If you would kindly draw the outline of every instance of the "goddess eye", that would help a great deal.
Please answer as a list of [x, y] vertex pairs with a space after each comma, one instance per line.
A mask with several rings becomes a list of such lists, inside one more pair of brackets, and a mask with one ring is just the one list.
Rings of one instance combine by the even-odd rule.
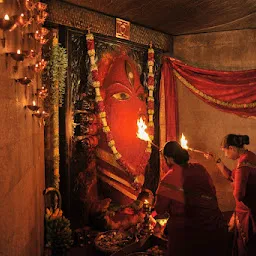
[[121, 101], [127, 100], [131, 97], [130, 96], [129, 94], [124, 92], [119, 92], [121, 93], [117, 93], [113, 95], [114, 98]]

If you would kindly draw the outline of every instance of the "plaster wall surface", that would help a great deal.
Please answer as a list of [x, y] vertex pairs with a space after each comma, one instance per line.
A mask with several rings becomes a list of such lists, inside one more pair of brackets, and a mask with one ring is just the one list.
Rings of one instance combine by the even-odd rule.
[[6, 61], [5, 56], [0, 55], [0, 72], [1, 76], [0, 83], [0, 173], [0, 255], [5, 256], [19, 256], [42, 255], [44, 232], [44, 202], [43, 193], [45, 176], [44, 178], [44, 126], [40, 124], [38, 119], [32, 116], [32, 112], [24, 107], [32, 102], [32, 93], [35, 93], [35, 86], [31, 85], [29, 87], [16, 83], [10, 77], [10, 66], [6, 65]]
[[[244, 134], [250, 135], [250, 144], [247, 148], [256, 153], [256, 119], [243, 118], [238, 116], [220, 111], [203, 102], [181, 83], [178, 81], [179, 132], [184, 134], [188, 140], [190, 147], [219, 154], [228, 167], [232, 169], [235, 165], [234, 161], [225, 159], [220, 149], [220, 142], [227, 133]], [[174, 57], [190, 65], [206, 69], [225, 70], [233, 71], [238, 70], [256, 69], [256, 54], [255, 50], [256, 38], [256, 30], [241, 30], [239, 31], [232, 31], [213, 33], [198, 34], [174, 37], [173, 53]], [[197, 161], [203, 164], [211, 175], [216, 187], [219, 204], [222, 211], [231, 211], [234, 207], [234, 203], [231, 184], [221, 175], [214, 163], [205, 159], [201, 154], [191, 153], [192, 160]]]

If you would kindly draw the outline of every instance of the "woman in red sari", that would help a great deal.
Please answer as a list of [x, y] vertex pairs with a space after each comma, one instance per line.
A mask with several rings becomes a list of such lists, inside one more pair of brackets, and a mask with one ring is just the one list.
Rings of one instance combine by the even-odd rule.
[[252, 152], [245, 149], [244, 146], [249, 144], [249, 137], [246, 135], [229, 134], [225, 136], [221, 145], [226, 157], [233, 160], [237, 160], [237, 166], [233, 171], [229, 170], [223, 163], [220, 158], [215, 159], [218, 167], [224, 176], [233, 183], [233, 193], [236, 204], [235, 211], [230, 222], [230, 229], [233, 229], [234, 233], [233, 256], [256, 256], [256, 182], [256, 155]]
[[227, 239], [227, 229], [221, 212], [218, 206], [215, 188], [211, 178], [203, 166], [196, 163], [194, 164], [188, 163], [189, 159], [188, 152], [184, 149], [175, 141], [170, 141], [165, 146], [163, 152], [166, 162], [170, 169], [168, 173], [163, 178], [157, 191], [155, 209], [158, 214], [169, 213], [170, 217], [167, 224], [168, 238], [168, 249], [167, 256], [218, 256], [226, 255]]

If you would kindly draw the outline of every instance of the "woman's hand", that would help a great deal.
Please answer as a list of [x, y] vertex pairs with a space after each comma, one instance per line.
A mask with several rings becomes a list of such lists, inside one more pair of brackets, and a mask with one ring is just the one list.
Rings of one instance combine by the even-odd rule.
[[220, 163], [221, 161], [220, 157], [210, 152], [209, 152], [205, 154], [204, 153], [204, 157], [209, 160], [212, 160], [216, 163]]
[[207, 153], [205, 153], [204, 156], [206, 159], [211, 160], [215, 160], [215, 155], [213, 153], [209, 152]]
[[220, 157], [214, 154], [209, 152], [209, 153], [204, 154], [204, 156], [206, 159], [210, 159], [214, 160], [215, 163], [218, 164], [222, 163], [222, 161]]

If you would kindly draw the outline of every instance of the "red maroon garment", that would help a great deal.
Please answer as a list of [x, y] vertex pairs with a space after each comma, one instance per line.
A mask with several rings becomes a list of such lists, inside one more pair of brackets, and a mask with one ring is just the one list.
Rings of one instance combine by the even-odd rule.
[[256, 255], [256, 237], [255, 239], [256, 233], [256, 155], [250, 151], [246, 151], [246, 153], [240, 156], [236, 169], [234, 169], [232, 173], [233, 183], [234, 188], [233, 193], [236, 203], [235, 213], [236, 215], [236, 227], [235, 238], [234, 242], [233, 255], [245, 256], [252, 255]]
[[202, 165], [198, 164], [189, 164], [183, 167], [177, 165], [165, 175], [158, 188], [155, 208], [158, 214], [168, 212], [170, 215], [167, 225], [168, 233], [168, 251], [167, 256], [188, 256], [193, 255], [202, 256], [206, 256], [226, 255], [227, 241], [227, 229], [221, 212], [218, 207], [215, 188], [210, 176]]

